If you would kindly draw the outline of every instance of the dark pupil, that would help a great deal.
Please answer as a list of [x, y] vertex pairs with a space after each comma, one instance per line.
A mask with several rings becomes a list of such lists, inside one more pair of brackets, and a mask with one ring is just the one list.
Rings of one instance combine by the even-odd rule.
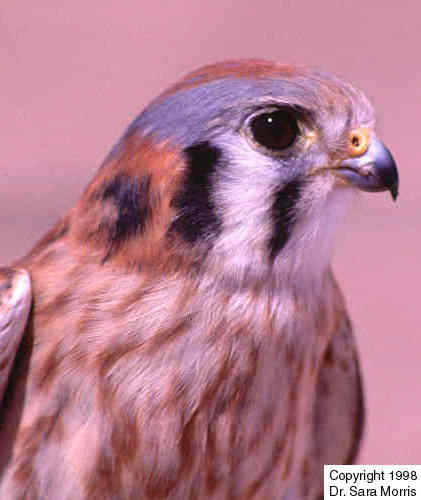
[[256, 142], [272, 150], [281, 150], [290, 146], [294, 141], [299, 132], [297, 122], [293, 116], [288, 111], [282, 110], [260, 114], [253, 119], [251, 123], [251, 131]]

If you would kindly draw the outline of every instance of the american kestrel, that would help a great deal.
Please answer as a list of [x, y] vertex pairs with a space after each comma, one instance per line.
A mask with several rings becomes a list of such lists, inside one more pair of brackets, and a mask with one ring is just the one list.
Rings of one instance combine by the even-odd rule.
[[358, 448], [362, 427], [363, 403], [357, 354], [344, 300], [332, 274], [330, 261], [334, 234], [358, 188], [367, 191], [389, 190], [395, 199], [398, 192], [398, 173], [392, 156], [374, 132], [374, 111], [363, 93], [342, 80], [321, 71], [258, 60], [218, 63], [194, 71], [157, 98], [136, 118], [108, 156], [77, 204], [23, 259], [0, 272], [0, 383], [7, 388], [2, 405], [0, 440], [2, 471], [0, 499], [215, 499], [316, 499], [322, 496], [323, 463], [351, 463]]

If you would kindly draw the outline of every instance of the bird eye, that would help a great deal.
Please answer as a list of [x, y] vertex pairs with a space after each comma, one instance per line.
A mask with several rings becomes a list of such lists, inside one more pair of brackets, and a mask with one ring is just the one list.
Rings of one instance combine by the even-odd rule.
[[255, 142], [273, 151], [280, 151], [285, 149], [292, 145], [299, 134], [299, 128], [296, 119], [289, 110], [278, 109], [274, 111], [263, 113], [256, 116], [251, 120], [250, 129]]

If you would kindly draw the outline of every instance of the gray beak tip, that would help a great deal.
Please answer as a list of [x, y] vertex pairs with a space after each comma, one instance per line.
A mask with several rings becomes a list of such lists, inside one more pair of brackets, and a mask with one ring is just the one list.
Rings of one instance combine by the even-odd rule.
[[393, 201], [396, 201], [399, 193], [398, 192], [398, 184], [396, 183], [390, 187], [390, 191]]

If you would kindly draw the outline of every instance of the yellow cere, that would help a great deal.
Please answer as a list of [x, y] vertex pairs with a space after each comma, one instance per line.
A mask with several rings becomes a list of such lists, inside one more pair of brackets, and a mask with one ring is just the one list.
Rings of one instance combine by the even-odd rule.
[[348, 147], [349, 153], [352, 157], [359, 156], [363, 155], [367, 150], [369, 146], [370, 142], [370, 134], [369, 129], [363, 128], [352, 129], [349, 135], [349, 142]]

